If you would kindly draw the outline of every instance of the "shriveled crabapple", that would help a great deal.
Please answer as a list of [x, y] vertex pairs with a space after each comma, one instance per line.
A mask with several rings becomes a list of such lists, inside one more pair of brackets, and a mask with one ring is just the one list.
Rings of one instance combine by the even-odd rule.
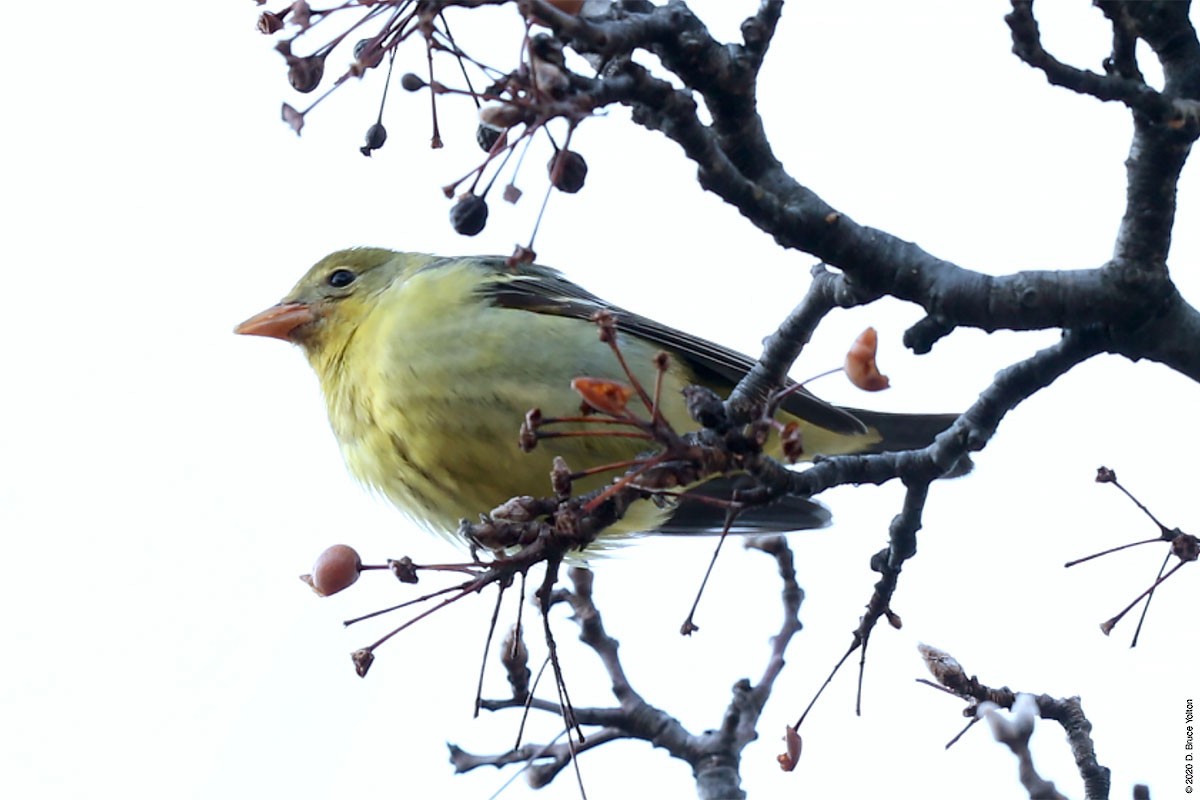
[[328, 596], [346, 589], [357, 581], [363, 567], [361, 559], [355, 549], [347, 545], [337, 544], [326, 549], [317, 559], [310, 574], [300, 576], [319, 596]]

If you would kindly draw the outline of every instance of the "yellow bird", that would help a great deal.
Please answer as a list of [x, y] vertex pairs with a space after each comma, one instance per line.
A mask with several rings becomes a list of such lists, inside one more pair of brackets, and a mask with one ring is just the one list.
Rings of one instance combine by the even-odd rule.
[[[333, 253], [315, 264], [280, 303], [238, 325], [235, 332], [283, 339], [301, 346], [320, 380], [331, 424], [351, 473], [431, 530], [452, 537], [463, 519], [476, 519], [515, 495], [551, 495], [549, 475], [553, 458], [561, 455], [573, 471], [626, 460], [646, 449], [643, 440], [602, 436], [546, 439], [529, 454], [517, 448], [518, 431], [528, 409], [539, 408], [545, 416], [578, 416], [581, 399], [569, 386], [579, 376], [626, 381], [612, 350], [600, 341], [591, 315], [602, 309], [615, 313], [623, 356], [644, 385], [654, 385], [654, 356], [664, 350], [671, 356], [662, 391], [663, 414], [681, 433], [694, 428], [680, 391], [689, 384], [703, 384], [724, 396], [755, 362], [749, 357], [608, 304], [544, 266], [508, 267], [503, 257], [448, 257], [357, 247]], [[800, 422], [806, 455], [895, 450], [926, 446], [955, 416], [888, 414], [832, 406], [804, 390], [787, 397], [778, 418]], [[725, 512], [711, 503], [683, 501], [668, 509], [648, 502], [636, 504], [611, 534], [658, 532], [689, 533], [720, 529]], [[830, 513], [820, 503], [797, 497], [745, 513], [737, 522], [740, 530], [796, 530], [827, 525]], [[587, 492], [613, 479], [610, 473], [575, 482], [576, 493]], [[693, 490], [718, 497], [730, 481], [718, 479]]]

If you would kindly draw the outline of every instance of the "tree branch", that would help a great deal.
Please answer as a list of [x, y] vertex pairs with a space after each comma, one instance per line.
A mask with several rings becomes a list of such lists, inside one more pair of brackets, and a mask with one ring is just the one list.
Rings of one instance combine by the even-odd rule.
[[[613, 61], [610, 70], [586, 89], [597, 106], [620, 102], [632, 108], [635, 121], [676, 141], [697, 165], [699, 183], [728, 202], [783, 246], [808, 252], [844, 272], [846, 285], [870, 297], [886, 294], [921, 305], [929, 316], [909, 331], [905, 342], [921, 353], [958, 325], [990, 331], [1109, 326], [1116, 350], [1132, 358], [1152, 357], [1200, 381], [1200, 355], [1186, 334], [1200, 328], [1200, 316], [1178, 296], [1165, 268], [1174, 216], [1174, 190], [1192, 143], [1200, 133], [1200, 57], [1185, 3], [1108, 4], [1106, 13], [1114, 18], [1114, 69], [1105, 76], [1065, 65], [1044, 51], [1030, 2], [1016, 0], [1008, 18], [1018, 55], [1046, 74], [1050, 82], [1107, 100], [1119, 100], [1134, 110], [1138, 126], [1131, 149], [1126, 210], [1111, 263], [1091, 269], [1068, 271], [1021, 271], [996, 278], [933, 256], [915, 244], [857, 223], [790, 176], [773, 155], [754, 102], [755, 67], [744, 46], [718, 44], [682, 2], [660, 7], [637, 3], [614, 7], [612, 20], [574, 19], [560, 30], [582, 52], [602, 52]], [[1129, 37], [1144, 36], [1162, 60], [1168, 79], [1164, 93], [1145, 85], [1132, 61]], [[638, 48], [653, 52], [682, 83], [703, 98], [714, 121], [701, 123], [693, 96], [628, 59]], [[1142, 329], [1167, 313], [1182, 328], [1165, 337], [1145, 337]]]
[[810, 468], [801, 472], [793, 472], [769, 457], [761, 456], [748, 462], [745, 468], [772, 492], [812, 496], [835, 486], [850, 484], [881, 484], [899, 477], [909, 482], [927, 481], [947, 473], [969, 452], [981, 450], [991, 438], [1003, 417], [1011, 410], [1078, 364], [1105, 350], [1109, 341], [1103, 328], [1067, 331], [1061, 341], [998, 373], [993, 383], [981, 393], [976, 402], [930, 445], [919, 450], [862, 455], [817, 456]]
[[[594, 574], [583, 567], [570, 569], [573, 591], [558, 590], [554, 601], [570, 603], [581, 640], [596, 653], [608, 673], [618, 706], [609, 708], [573, 708], [573, 719], [580, 725], [601, 727], [601, 731], [589, 733], [583, 743], [574, 745], [575, 755], [617, 739], [641, 739], [691, 764], [700, 797], [713, 799], [742, 797], [739, 774], [740, 754], [747, 744], [756, 739], [759, 718], [784, 663], [784, 655], [793, 636], [801, 629], [798, 613], [804, 595], [796, 580], [792, 554], [783, 537], [763, 537], [747, 541], [747, 545], [774, 557], [783, 584], [782, 599], [785, 614], [779, 632], [773, 637], [769, 660], [757, 686], [744, 679], [736, 684], [720, 728], [697, 734], [689, 733], [674, 716], [648, 703], [633, 688], [620, 661], [617, 641], [606, 632], [592, 593]], [[484, 766], [498, 766], [530, 761], [528, 780], [534, 786], [545, 785], [570, 763], [572, 748], [564, 742], [541, 745], [528, 744], [501, 754], [478, 755], [449, 744], [451, 761], [458, 773]], [[560, 703], [535, 699], [528, 702], [516, 697], [504, 700], [481, 700], [481, 709], [526, 708], [562, 714]]]
[[[1084, 713], [1078, 697], [1059, 699], [1043, 694], [1038, 696], [1026, 695], [1035, 699], [1038, 713], [1041, 718], [1056, 721], [1064, 728], [1078, 769], [1083, 779], [1088, 800], [1106, 800], [1109, 796], [1111, 771], [1098, 762], [1091, 737], [1091, 724]], [[948, 653], [927, 645], [921, 645], [919, 649], [926, 665], [938, 683], [954, 694], [969, 701], [968, 716], [976, 716], [979, 706], [987, 704], [1010, 709], [1016, 704], [1018, 693], [1006, 687], [993, 688], [980, 682], [976, 677], [972, 676]]]
[[816, 328], [830, 310], [836, 307], [846, 308], [867, 303], [875, 299], [876, 295], [866, 294], [847, 282], [843, 276], [831, 272], [821, 263], [812, 268], [813, 280], [801, 302], [765, 341], [763, 353], [749, 373], [741, 380], [727, 399], [726, 404], [733, 418], [750, 419], [752, 409], [760, 409], [770, 394], [784, 385], [788, 372], [803, 348], [810, 340]]
[[[1127, 46], [1120, 61], [1127, 73], [1138, 75], [1134, 79], [1118, 72], [1104, 75], [1070, 66], [1056, 59], [1043, 48], [1038, 24], [1033, 13], [1033, 0], [1012, 0], [1013, 11], [1004, 18], [1012, 31], [1013, 53], [1026, 63], [1042, 72], [1051, 84], [1089, 95], [1103, 101], [1117, 101], [1153, 120], [1162, 124], [1179, 115], [1172, 101], [1147, 85], [1132, 65], [1133, 54]], [[1118, 31], [1129, 30], [1119, 26]]]

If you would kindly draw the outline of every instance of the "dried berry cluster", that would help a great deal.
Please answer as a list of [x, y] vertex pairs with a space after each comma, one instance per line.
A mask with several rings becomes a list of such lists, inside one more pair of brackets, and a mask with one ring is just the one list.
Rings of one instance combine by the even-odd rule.
[[[409, 92], [429, 92], [433, 127], [431, 146], [443, 146], [437, 113], [437, 98], [448, 94], [470, 97], [480, 113], [475, 139], [486, 154], [482, 162], [464, 176], [442, 188], [455, 202], [450, 214], [451, 224], [460, 235], [474, 236], [484, 229], [488, 218], [487, 194], [519, 148], [519, 154], [502, 192], [505, 200], [514, 204], [523, 193], [516, 187], [516, 175], [534, 136], [544, 133], [553, 150], [547, 166], [549, 188], [568, 193], [578, 192], [585, 183], [588, 167], [583, 157], [569, 146], [577, 124], [596, 110], [586, 91], [592, 80], [579, 77], [566, 66], [562, 44], [549, 34], [532, 32], [539, 20], [531, 14], [526, 15], [517, 66], [509, 71], [493, 68], [472, 57], [454, 40], [444, 11], [458, 3], [397, 0], [390, 2], [348, 2], [320, 11], [300, 0], [278, 10], [261, 12], [257, 26], [264, 34], [281, 36], [275, 47], [285, 59], [289, 83], [297, 92], [310, 93], [321, 87], [326, 77], [326, 61], [340, 45], [352, 43], [350, 64], [312, 103], [300, 110], [285, 102], [281, 116], [299, 135], [308, 116], [322, 100], [351, 78], [359, 78], [386, 63], [387, 71], [377, 120], [368, 128], [361, 152], [368, 157], [389, 140], [383, 117], [395, 59], [401, 44], [415, 37], [424, 43], [428, 74], [426, 78], [409, 71], [399, 78], [401, 87]], [[454, 60], [463, 85], [454, 87], [437, 79], [435, 66], [447, 56]], [[550, 4], [566, 14], [577, 14], [582, 2], [557, 2]], [[565, 127], [561, 145], [547, 125], [561, 119]], [[331, 18], [343, 23], [336, 33], [323, 35], [330, 25], [320, 25]], [[517, 251], [519, 261], [533, 258], [532, 244]], [[307, 46], [310, 39], [321, 41], [314, 49]], [[297, 54], [303, 41], [308, 55]]]

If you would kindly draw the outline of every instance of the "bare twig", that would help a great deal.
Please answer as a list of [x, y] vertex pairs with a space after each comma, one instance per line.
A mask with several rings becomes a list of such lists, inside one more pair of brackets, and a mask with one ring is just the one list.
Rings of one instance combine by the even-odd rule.
[[[1078, 697], [1059, 699], [1043, 695], [1024, 695], [1032, 699], [1041, 718], [1057, 721], [1066, 732], [1079, 773], [1083, 779], [1088, 800], [1108, 800], [1111, 771], [1098, 763], [1091, 737], [1091, 723], [1084, 714]], [[950, 654], [927, 645], [921, 645], [919, 649], [927, 666], [939, 684], [970, 703], [969, 708], [970, 716], [978, 716], [977, 709], [982, 706], [1013, 709], [1019, 694], [1005, 687], [997, 689], [989, 687], [967, 672]], [[1032, 763], [1022, 759], [1022, 781], [1028, 786], [1040, 786], [1039, 790], [1051, 793], [1034, 795], [1031, 789], [1031, 797], [1058, 797], [1051, 784], [1048, 789], [1032, 771]], [[1027, 745], [1028, 734], [1024, 737]]]
[[[606, 632], [592, 593], [594, 574], [583, 568], [571, 568], [569, 575], [574, 590], [556, 592], [555, 599], [569, 602], [583, 642], [596, 653], [609, 675], [617, 707], [573, 707], [574, 724], [599, 728], [574, 745], [576, 756], [606, 742], [629, 738], [644, 740], [693, 765], [701, 797], [740, 797], [738, 765], [743, 748], [757, 737], [758, 721], [783, 666], [786, 649], [801, 626], [797, 615], [804, 595], [796, 581], [791, 551], [781, 537], [762, 537], [746, 541], [748, 546], [774, 557], [782, 582], [783, 621], [773, 640], [768, 662], [757, 685], [745, 680], [737, 682], [719, 728], [699, 734], [690, 733], [672, 715], [648, 703], [633, 687], [619, 659], [617, 641]], [[565, 743], [545, 745], [528, 744], [504, 753], [489, 756], [471, 754], [451, 745], [451, 760], [459, 773], [481, 766], [499, 766], [533, 760], [539, 762], [528, 767], [528, 779], [536, 786], [549, 781], [570, 762], [571, 748]], [[514, 698], [500, 700], [482, 700], [481, 708], [492, 710], [525, 706]], [[562, 714], [563, 703], [533, 699], [528, 708]]]

